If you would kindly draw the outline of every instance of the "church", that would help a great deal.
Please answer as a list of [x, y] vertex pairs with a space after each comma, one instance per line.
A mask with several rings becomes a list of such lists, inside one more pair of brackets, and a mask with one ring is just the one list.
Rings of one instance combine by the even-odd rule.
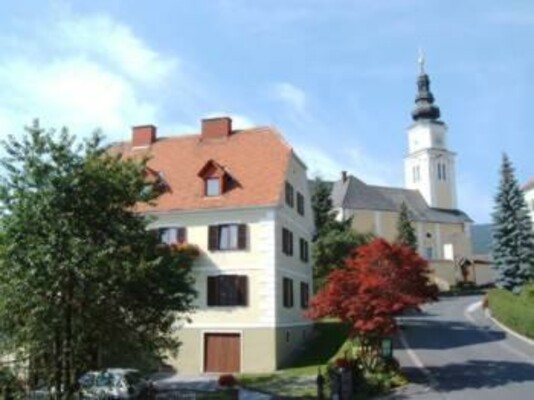
[[393, 242], [397, 235], [397, 223], [402, 202], [406, 204], [412, 224], [416, 230], [419, 254], [428, 260], [433, 271], [436, 283], [445, 290], [461, 280], [470, 280], [482, 285], [490, 280], [488, 268], [477, 269], [472, 258], [471, 237], [471, 227], [472, 221], [469, 216], [458, 208], [455, 163], [456, 154], [448, 148], [447, 141], [448, 126], [440, 119], [440, 110], [434, 101], [434, 97], [430, 89], [430, 79], [424, 68], [424, 58], [420, 57], [420, 73], [417, 80], [417, 92], [414, 109], [411, 116], [413, 120], [407, 131], [408, 153], [404, 161], [404, 188], [375, 186], [342, 171], [340, 179], [333, 184], [331, 198], [339, 220], [352, 219], [352, 227], [359, 232], [369, 232]]

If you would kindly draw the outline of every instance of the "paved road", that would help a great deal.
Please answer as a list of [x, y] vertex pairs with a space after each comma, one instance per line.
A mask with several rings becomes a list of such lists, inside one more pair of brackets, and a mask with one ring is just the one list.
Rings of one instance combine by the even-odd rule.
[[[498, 400], [534, 399], [534, 346], [525, 343], [506, 333], [485, 317], [480, 309], [470, 312], [465, 311], [469, 305], [482, 299], [476, 296], [444, 298], [439, 302], [426, 307], [424, 314], [402, 317], [403, 334], [411, 350], [403, 349], [395, 350], [409, 378], [415, 383], [387, 398], [392, 399], [435, 399]], [[418, 364], [418, 360], [425, 366], [423, 370]]]

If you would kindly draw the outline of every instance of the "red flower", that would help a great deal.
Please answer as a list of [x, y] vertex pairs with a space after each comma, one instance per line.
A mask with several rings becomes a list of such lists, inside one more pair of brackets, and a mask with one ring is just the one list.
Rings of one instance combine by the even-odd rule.
[[231, 374], [223, 374], [225, 375], [220, 375], [218, 380], [218, 384], [223, 387], [232, 387], [236, 385], [238, 383], [236, 378]]
[[341, 369], [345, 369], [350, 367], [350, 362], [348, 359], [344, 358], [337, 358], [335, 362], [336, 366], [337, 367]]

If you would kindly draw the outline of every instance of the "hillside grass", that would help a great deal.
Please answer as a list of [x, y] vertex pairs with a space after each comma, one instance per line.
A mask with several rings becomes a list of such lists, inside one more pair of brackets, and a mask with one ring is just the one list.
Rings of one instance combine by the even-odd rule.
[[315, 324], [314, 331], [314, 336], [306, 345], [305, 349], [295, 357], [293, 361], [285, 367], [272, 374], [242, 374], [237, 377], [241, 386], [260, 391], [280, 396], [289, 396], [303, 399], [316, 398], [316, 389], [315, 380], [319, 369], [324, 373], [329, 362], [342, 355], [351, 346], [348, 338], [349, 330], [347, 326], [336, 320], [324, 320]]
[[[337, 358], [344, 357], [353, 350], [353, 344], [349, 338], [349, 330], [347, 326], [336, 320], [324, 320], [316, 323], [314, 336], [288, 366], [279, 370], [272, 374], [243, 374], [238, 377], [239, 384], [243, 387], [281, 397], [288, 397], [296, 399], [317, 399], [316, 379], [319, 369], [324, 376], [328, 363], [332, 364]], [[401, 386], [407, 383], [406, 379], [398, 371], [392, 372], [376, 371], [376, 373], [365, 373], [365, 382], [355, 400], [366, 399], [374, 395], [388, 392], [391, 388]]]
[[488, 292], [488, 297], [489, 307], [492, 313], [493, 317], [511, 329], [527, 337], [534, 339], [534, 283], [523, 289], [518, 296], [509, 291], [502, 289], [493, 289]]

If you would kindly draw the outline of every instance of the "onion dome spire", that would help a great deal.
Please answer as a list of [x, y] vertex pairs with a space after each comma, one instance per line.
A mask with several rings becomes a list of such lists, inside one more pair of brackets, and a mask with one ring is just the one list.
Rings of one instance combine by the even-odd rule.
[[424, 53], [420, 50], [418, 61], [420, 72], [417, 82], [418, 90], [417, 95], [415, 100], [416, 106], [412, 113], [412, 117], [414, 121], [425, 120], [430, 120], [435, 121], [439, 119], [440, 115], [440, 108], [434, 105], [434, 97], [430, 90], [430, 81], [429, 76], [425, 73], [424, 66], [425, 62]]

